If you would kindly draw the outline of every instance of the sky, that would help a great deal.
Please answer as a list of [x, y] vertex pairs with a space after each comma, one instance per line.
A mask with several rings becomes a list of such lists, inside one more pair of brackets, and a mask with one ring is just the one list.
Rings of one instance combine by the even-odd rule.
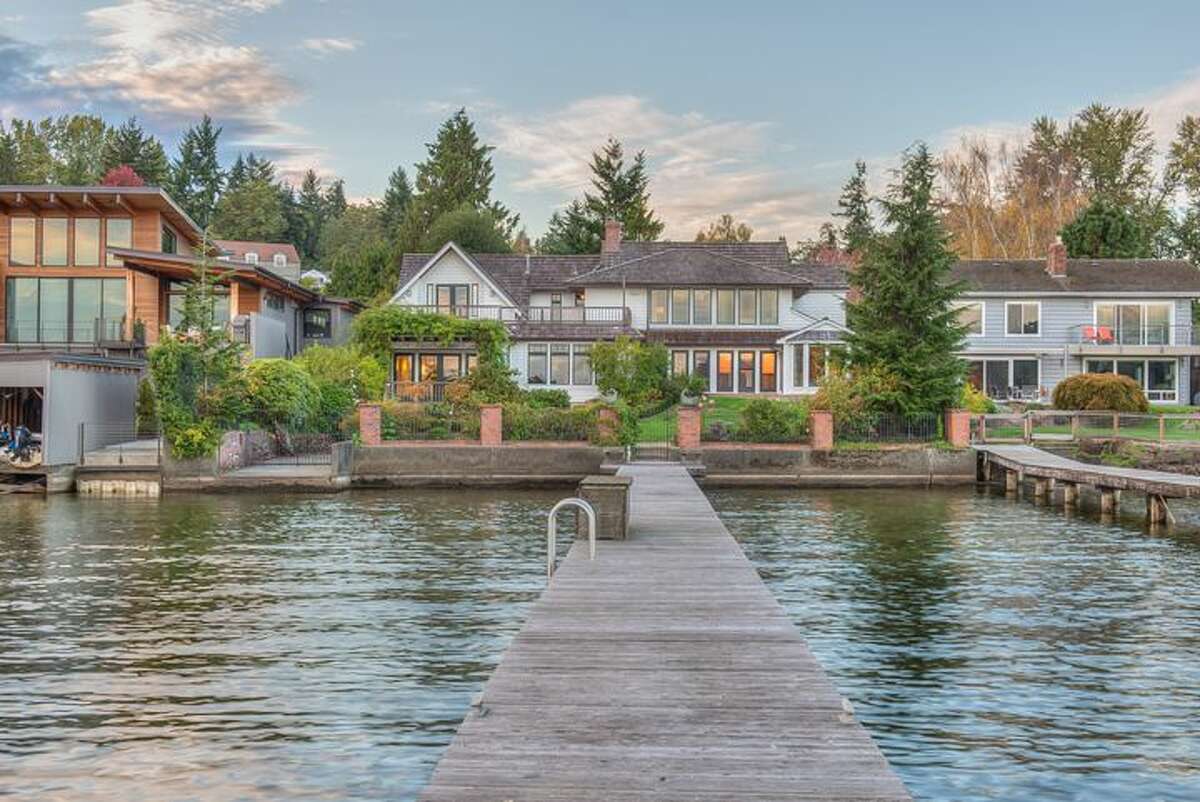
[[972, 135], [1017, 142], [1037, 115], [1066, 119], [1093, 100], [1147, 109], [1162, 150], [1184, 114], [1200, 114], [1200, 2], [915, 2], [911, 3], [691, 2], [412, 2], [361, 0], [0, 0], [0, 119], [89, 112], [115, 122], [134, 114], [174, 152], [179, 133], [206, 112], [222, 127], [225, 159], [249, 150], [271, 157], [292, 177], [309, 168], [344, 179], [350, 199], [378, 198], [396, 165], [412, 171], [442, 120], [464, 106], [494, 151], [494, 196], [519, 213], [531, 236], [541, 234], [551, 213], [587, 189], [589, 156], [609, 135], [648, 155], [653, 206], [667, 225], [665, 237], [686, 239], [723, 212], [750, 223], [757, 239], [809, 237], [829, 215], [856, 158], [868, 161], [873, 189], [882, 191], [903, 150], [920, 139], [940, 151]]

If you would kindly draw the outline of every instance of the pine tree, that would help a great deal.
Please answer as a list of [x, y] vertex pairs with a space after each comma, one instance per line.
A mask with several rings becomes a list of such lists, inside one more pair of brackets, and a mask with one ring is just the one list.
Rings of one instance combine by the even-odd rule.
[[218, 143], [222, 128], [213, 126], [211, 118], [205, 114], [200, 123], [189, 128], [184, 134], [179, 147], [179, 158], [173, 163], [171, 173], [171, 193], [193, 220], [203, 228], [208, 226], [224, 185], [225, 178], [218, 161]]
[[321, 180], [313, 169], [308, 169], [305, 174], [297, 198], [297, 203], [302, 229], [302, 237], [297, 246], [304, 260], [311, 260], [316, 258], [321, 227], [326, 215], [326, 195]]
[[574, 200], [564, 209], [553, 213], [549, 221], [546, 233], [536, 242], [536, 248], [539, 253], [552, 254], [582, 254], [599, 252], [603, 235], [603, 221], [591, 214], [581, 200]]
[[409, 250], [422, 240], [438, 217], [461, 209], [465, 205], [487, 212], [498, 222], [505, 237], [510, 239], [520, 219], [500, 203], [491, 199], [494, 170], [490, 156], [494, 148], [481, 143], [473, 125], [462, 108], [440, 126], [435, 142], [427, 144], [427, 159], [417, 165], [416, 186], [417, 195], [408, 207], [400, 237], [403, 246]]
[[123, 164], [129, 165], [148, 185], [165, 186], [169, 178], [170, 166], [163, 146], [154, 136], [145, 133], [137, 121], [136, 117], [131, 117], [119, 128], [110, 130], [104, 147], [103, 166], [106, 171]]
[[869, 402], [880, 408], [903, 413], [939, 412], [957, 402], [966, 366], [956, 354], [965, 334], [953, 303], [962, 288], [951, 280], [951, 267], [957, 259], [948, 246], [948, 237], [941, 224], [934, 196], [937, 167], [926, 145], [920, 143], [906, 153], [897, 180], [881, 203], [887, 231], [870, 242], [857, 268], [849, 273], [854, 299], [847, 303], [847, 358], [855, 371], [885, 370], [897, 378], [896, 389]]
[[846, 220], [841, 232], [841, 238], [846, 250], [853, 254], [860, 254], [864, 252], [875, 233], [866, 181], [866, 163], [859, 159], [855, 164], [855, 171], [845, 184], [838, 202], [839, 211], [833, 214]]
[[384, 194], [382, 216], [384, 226], [390, 237], [394, 237], [412, 199], [413, 191], [407, 175], [402, 166], [398, 166], [389, 176], [387, 189]]
[[331, 219], [339, 217], [346, 212], [348, 206], [345, 194], [344, 179], [336, 178], [325, 191], [324, 200], [324, 218], [323, 223]]
[[617, 139], [610, 138], [600, 151], [594, 152], [592, 159], [593, 185], [597, 194], [585, 194], [585, 205], [599, 221], [602, 229], [604, 219], [615, 219], [621, 221], [623, 239], [633, 241], [654, 241], [660, 236], [665, 224], [656, 219], [649, 203], [649, 177], [646, 171], [645, 151], [638, 151], [629, 169], [625, 169], [623, 147]]
[[247, 181], [248, 171], [245, 159], [241, 153], [239, 153], [234, 163], [230, 168], [226, 177], [226, 190], [232, 190], [240, 188]]
[[0, 184], [10, 184], [17, 183], [18, 177], [18, 161], [16, 144], [12, 136], [5, 131], [2, 123], [0, 123]]

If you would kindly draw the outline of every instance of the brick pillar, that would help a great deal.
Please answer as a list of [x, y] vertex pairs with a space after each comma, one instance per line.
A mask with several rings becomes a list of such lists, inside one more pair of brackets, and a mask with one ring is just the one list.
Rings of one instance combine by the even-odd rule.
[[945, 425], [946, 437], [952, 447], [957, 448], [967, 448], [970, 444], [970, 412], [966, 410], [956, 409], [946, 411], [946, 421]]
[[833, 419], [832, 412], [825, 410], [815, 410], [810, 412], [811, 445], [814, 449], [823, 450], [832, 450], [834, 442]]
[[677, 412], [678, 416], [677, 433], [676, 437], [678, 447], [682, 449], [699, 449], [701, 441], [701, 423], [702, 413], [699, 406], [679, 406]]
[[378, 446], [382, 444], [381, 420], [381, 408], [379, 404], [364, 404], [358, 406], [360, 436], [364, 446]]
[[502, 407], [498, 404], [487, 404], [480, 407], [480, 440], [482, 446], [496, 446], [502, 444]]

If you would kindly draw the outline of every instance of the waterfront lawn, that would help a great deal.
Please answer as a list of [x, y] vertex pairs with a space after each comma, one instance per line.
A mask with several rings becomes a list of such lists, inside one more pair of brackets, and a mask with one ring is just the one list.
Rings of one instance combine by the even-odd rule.
[[[714, 423], [719, 423], [731, 430], [735, 429], [741, 424], [741, 414], [744, 407], [754, 399], [750, 397], [730, 396], [705, 396], [702, 402], [702, 429], [705, 430]], [[674, 438], [679, 405], [673, 405], [667, 409], [638, 421], [638, 442], [653, 442]]]

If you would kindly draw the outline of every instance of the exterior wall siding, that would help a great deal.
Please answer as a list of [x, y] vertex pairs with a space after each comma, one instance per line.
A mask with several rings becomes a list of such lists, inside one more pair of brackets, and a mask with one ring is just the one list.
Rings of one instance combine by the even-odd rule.
[[452, 250], [445, 253], [438, 262], [418, 278], [417, 282], [401, 296], [400, 300], [402, 304], [419, 306], [427, 304], [428, 285], [449, 284], [479, 284], [479, 292], [476, 304], [483, 306], [498, 306], [509, 305], [509, 301], [491, 289], [486, 278], [464, 261]]

